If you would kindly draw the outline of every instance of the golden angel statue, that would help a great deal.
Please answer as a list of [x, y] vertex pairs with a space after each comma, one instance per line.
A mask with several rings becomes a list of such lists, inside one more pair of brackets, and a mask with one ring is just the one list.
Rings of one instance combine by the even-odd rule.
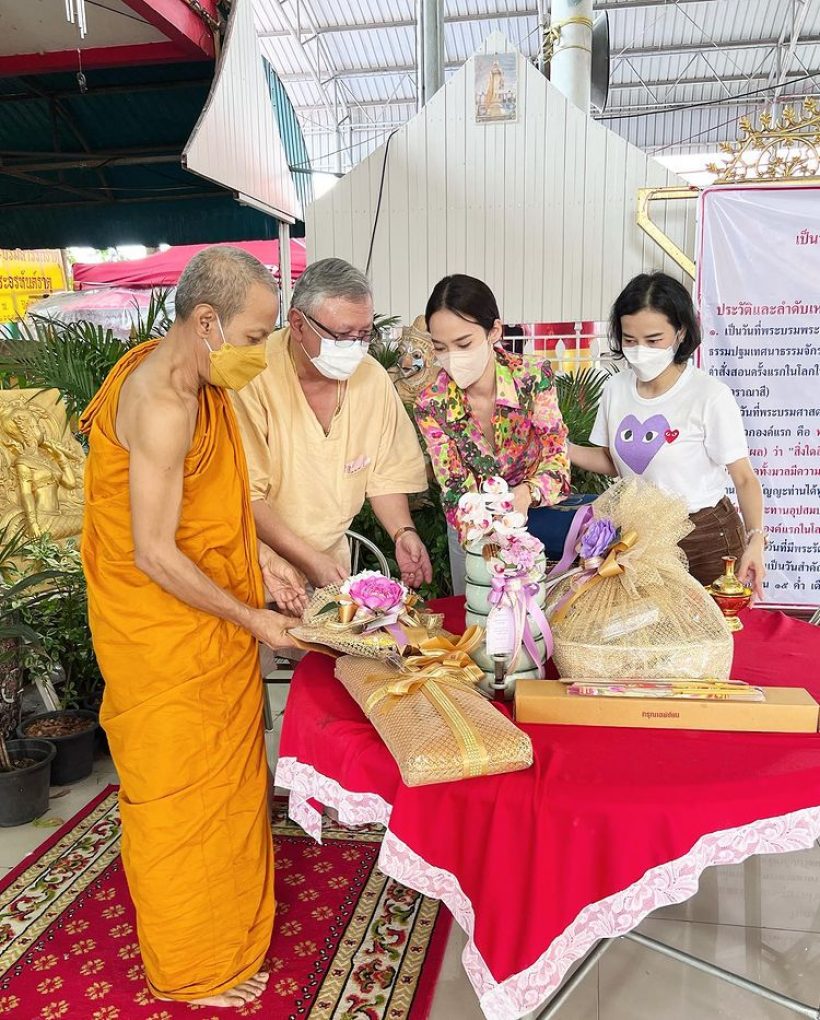
[[28, 537], [37, 538], [47, 533], [56, 541], [80, 535], [82, 528], [85, 453], [68, 428], [64, 409], [55, 391], [48, 392], [12, 390], [0, 392], [0, 527], [22, 528]]

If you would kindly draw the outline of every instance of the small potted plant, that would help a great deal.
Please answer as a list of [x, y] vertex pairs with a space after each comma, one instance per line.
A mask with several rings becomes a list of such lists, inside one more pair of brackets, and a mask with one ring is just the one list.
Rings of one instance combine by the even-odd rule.
[[59, 572], [53, 569], [30, 574], [11, 583], [10, 578], [18, 572], [13, 562], [22, 552], [23, 538], [6, 527], [0, 534], [0, 679], [2, 683], [3, 703], [11, 708], [0, 727], [0, 827], [24, 824], [43, 814], [48, 809], [52, 762], [56, 753], [54, 745], [45, 739], [6, 740], [7, 733], [13, 730], [15, 713], [19, 712], [19, 700], [24, 648], [38, 645], [40, 636], [22, 619], [24, 611], [43, 597], [42, 586], [59, 578]]
[[23, 619], [39, 636], [39, 644], [30, 651], [27, 664], [30, 671], [52, 672], [56, 666], [64, 679], [60, 686], [61, 708], [55, 711], [44, 712], [24, 720], [16, 731], [21, 738], [41, 738], [53, 742], [57, 751], [52, 767], [52, 784], [66, 785], [86, 777], [92, 772], [98, 726], [97, 697], [102, 688], [102, 680], [93, 650], [87, 619], [87, 594], [78, 551], [73, 544], [59, 545], [46, 537], [29, 543], [26, 549], [27, 555], [42, 566], [60, 573], [60, 586], [22, 610]]
[[20, 740], [6, 740], [0, 736], [0, 827], [16, 826], [28, 823], [46, 812], [48, 808], [52, 761], [56, 754], [56, 747], [49, 741], [35, 738]]
[[17, 729], [19, 737], [25, 741], [38, 738], [52, 743], [57, 751], [52, 766], [51, 780], [54, 785], [61, 786], [75, 782], [90, 775], [93, 767], [96, 732], [98, 721], [94, 712], [81, 709], [62, 709], [38, 714], [24, 721]]

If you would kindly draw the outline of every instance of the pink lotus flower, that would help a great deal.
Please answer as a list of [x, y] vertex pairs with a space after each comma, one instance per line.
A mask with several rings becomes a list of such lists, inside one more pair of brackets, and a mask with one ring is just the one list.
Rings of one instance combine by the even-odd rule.
[[375, 571], [363, 571], [345, 581], [341, 588], [342, 593], [347, 595], [357, 606], [379, 613], [386, 613], [399, 608], [404, 602], [408, 594], [407, 588], [402, 584]]

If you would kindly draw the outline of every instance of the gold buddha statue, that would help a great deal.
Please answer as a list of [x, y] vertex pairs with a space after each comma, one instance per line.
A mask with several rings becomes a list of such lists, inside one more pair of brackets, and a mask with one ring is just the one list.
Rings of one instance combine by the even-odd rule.
[[65, 411], [56, 391], [0, 391], [0, 528], [8, 526], [12, 532], [21, 528], [32, 540], [48, 533], [55, 541], [79, 536], [82, 530], [83, 510], [83, 482], [85, 453], [68, 428]]

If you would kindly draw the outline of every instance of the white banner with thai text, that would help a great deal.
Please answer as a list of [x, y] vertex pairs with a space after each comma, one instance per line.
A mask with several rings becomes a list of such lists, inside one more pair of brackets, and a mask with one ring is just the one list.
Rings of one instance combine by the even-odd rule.
[[752, 462], [762, 482], [770, 544], [767, 556], [766, 604], [799, 609], [820, 605], [820, 188], [813, 186], [765, 185], [761, 186], [718, 186], [704, 190], [700, 199], [700, 247], [697, 289], [703, 334], [701, 364], [733, 389], [743, 414]]

